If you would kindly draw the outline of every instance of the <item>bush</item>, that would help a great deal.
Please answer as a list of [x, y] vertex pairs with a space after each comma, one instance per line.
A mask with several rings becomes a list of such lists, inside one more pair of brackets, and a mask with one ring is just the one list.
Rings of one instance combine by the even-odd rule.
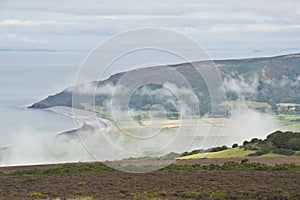
[[204, 150], [200, 149], [196, 149], [198, 150], [194, 150], [190, 152], [187, 152], [187, 151], [181, 154], [180, 153], [180, 157], [188, 156], [191, 155], [198, 154], [202, 152], [204, 152]]
[[262, 140], [257, 138], [253, 138], [250, 142], [252, 144], [261, 142]]
[[249, 163], [249, 159], [247, 158], [243, 159], [242, 158], [241, 163], [242, 165], [246, 163]]
[[272, 167], [274, 168], [271, 169], [276, 170], [295, 170], [299, 169], [299, 166], [296, 165], [292, 163], [290, 164], [285, 163], [283, 164], [278, 165], [278, 164]]
[[274, 153], [284, 155], [290, 156], [295, 154], [295, 151], [288, 149], [283, 149], [277, 148], [279, 149], [276, 149], [272, 152]]
[[221, 168], [223, 169], [221, 170], [226, 170], [239, 169], [240, 168], [240, 164], [236, 162], [230, 161], [226, 161], [228, 162], [225, 162]]
[[41, 197], [42, 195], [42, 193], [34, 191], [32, 192], [27, 193], [29, 197]]
[[298, 138], [291, 138], [287, 143], [287, 145], [290, 149], [298, 151], [296, 150], [300, 150], [300, 137]]
[[267, 138], [269, 140], [278, 148], [285, 149], [300, 150], [300, 132], [284, 132], [278, 131], [269, 135]]
[[236, 143], [232, 145], [232, 148], [234, 148], [238, 147], [238, 144]]
[[260, 149], [262, 150], [258, 150], [257, 152], [247, 155], [250, 156], [259, 156], [269, 153], [270, 151], [266, 149]]
[[245, 140], [243, 143], [243, 146], [245, 146], [249, 144], [249, 141]]
[[224, 145], [220, 147], [216, 147], [209, 149], [209, 152], [217, 152], [222, 151], [227, 149], [229, 148], [225, 145]]

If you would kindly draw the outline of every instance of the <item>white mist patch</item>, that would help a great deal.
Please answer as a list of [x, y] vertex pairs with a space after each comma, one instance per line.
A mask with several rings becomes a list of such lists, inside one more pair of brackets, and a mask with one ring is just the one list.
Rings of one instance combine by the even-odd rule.
[[278, 130], [279, 126], [276, 120], [272, 115], [268, 114], [260, 113], [256, 111], [246, 108], [241, 108], [236, 110], [232, 111], [232, 117], [228, 119], [224, 127], [224, 135], [229, 136], [230, 140], [232, 143], [237, 143], [242, 144], [246, 140], [250, 140], [253, 138], [264, 138], [270, 133], [274, 131]]
[[11, 143], [9, 147], [4, 149], [0, 150], [0, 166], [15, 165], [40, 164], [67, 162], [90, 161], [91, 157], [87, 153], [79, 141], [55, 134], [42, 134], [30, 128], [25, 128], [21, 130], [13, 133], [10, 139]]
[[258, 81], [259, 82], [258, 76], [254, 76], [247, 81], [241, 76], [236, 77], [238, 78], [233, 78], [229, 76], [225, 77], [223, 85], [226, 91], [231, 91], [237, 93], [240, 100], [243, 100], [247, 94], [256, 94], [257, 92]]

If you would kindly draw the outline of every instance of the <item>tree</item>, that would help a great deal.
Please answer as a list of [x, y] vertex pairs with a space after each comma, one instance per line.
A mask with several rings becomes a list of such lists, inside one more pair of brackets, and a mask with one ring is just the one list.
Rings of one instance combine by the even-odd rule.
[[243, 143], [243, 146], [245, 146], [249, 144], [249, 141], [245, 140]]
[[295, 138], [290, 138], [292, 139], [288, 140], [287, 145], [288, 148], [294, 150], [298, 151], [299, 149], [300, 151], [300, 138], [299, 138], [293, 137]]

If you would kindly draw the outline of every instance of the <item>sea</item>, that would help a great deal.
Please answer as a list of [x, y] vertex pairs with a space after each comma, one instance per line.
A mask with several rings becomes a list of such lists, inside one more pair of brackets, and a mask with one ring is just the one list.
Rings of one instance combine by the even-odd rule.
[[[70, 53], [66, 52], [45, 52], [23, 51], [0, 51], [0, 141], [0, 149], [6, 149], [18, 144], [24, 143], [29, 141], [24, 140], [24, 135], [53, 135], [67, 130], [71, 130], [75, 128], [75, 124], [73, 118], [46, 110], [30, 109], [27, 107], [45, 98], [51, 94], [54, 94], [72, 85], [77, 72], [82, 61], [88, 53], [84, 52], [74, 52]], [[10, 159], [8, 163], [3, 157], [0, 150], [0, 165], [11, 164], [21, 164], [20, 159], [16, 159], [16, 163]], [[34, 140], [34, 136], [30, 139]]]

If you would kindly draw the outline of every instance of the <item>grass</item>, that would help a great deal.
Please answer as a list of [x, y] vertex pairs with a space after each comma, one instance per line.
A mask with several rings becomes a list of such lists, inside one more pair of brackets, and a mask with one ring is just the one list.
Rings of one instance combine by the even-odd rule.
[[224, 150], [222, 151], [216, 152], [204, 153], [196, 154], [179, 158], [180, 159], [191, 159], [208, 158], [223, 158], [238, 157], [242, 157], [249, 156], [247, 155], [257, 152], [253, 150], [245, 150], [242, 148], [236, 147], [238, 148], [233, 148]]
[[276, 115], [276, 118], [278, 121], [282, 126], [282, 128], [287, 130], [294, 131], [299, 131], [300, 129], [300, 125], [299, 121], [296, 120], [300, 120], [300, 116], [298, 115], [282, 114], [278, 115]]
[[[26, 178], [22, 183], [38, 183], [42, 180], [38, 178], [27, 177], [30, 175], [44, 175], [51, 174], [49, 175], [60, 174], [72, 174], [76, 173], [97, 172], [97, 173], [104, 172], [116, 172], [117, 170], [110, 168], [105, 165], [101, 163], [74, 163], [70, 164], [66, 164], [57, 168], [41, 169], [21, 170], [3, 174], [0, 176], [23, 176]], [[228, 161], [221, 165], [216, 164], [204, 165], [196, 164], [190, 165], [184, 164], [182, 165], [172, 164], [158, 170], [161, 171], [172, 171], [177, 170], [184, 171], [207, 170], [293, 170], [300, 171], [300, 166], [293, 164], [280, 164], [272, 166], [260, 163], [254, 163], [256, 162], [251, 163], [245, 162], [247, 163], [241, 163], [230, 161]], [[132, 167], [143, 170], [154, 166], [146, 166], [128, 166], [129, 168]], [[85, 181], [78, 181], [76, 184], [82, 186], [89, 184]]]
[[270, 152], [271, 153], [264, 154], [260, 156], [265, 157], [271, 157], [282, 156], [286, 156], [284, 155], [278, 154]]
[[102, 118], [112, 121], [112, 117], [110, 111], [109, 113], [105, 107], [95, 106], [91, 105], [91, 104], [87, 102], [85, 103], [81, 103], [81, 106], [83, 106], [85, 110], [94, 112], [100, 115]]
[[253, 108], [269, 108], [271, 107], [268, 103], [264, 102], [247, 101], [246, 101], [227, 101], [223, 103], [226, 106], [232, 106], [236, 107], [237, 106], [246, 105]]

